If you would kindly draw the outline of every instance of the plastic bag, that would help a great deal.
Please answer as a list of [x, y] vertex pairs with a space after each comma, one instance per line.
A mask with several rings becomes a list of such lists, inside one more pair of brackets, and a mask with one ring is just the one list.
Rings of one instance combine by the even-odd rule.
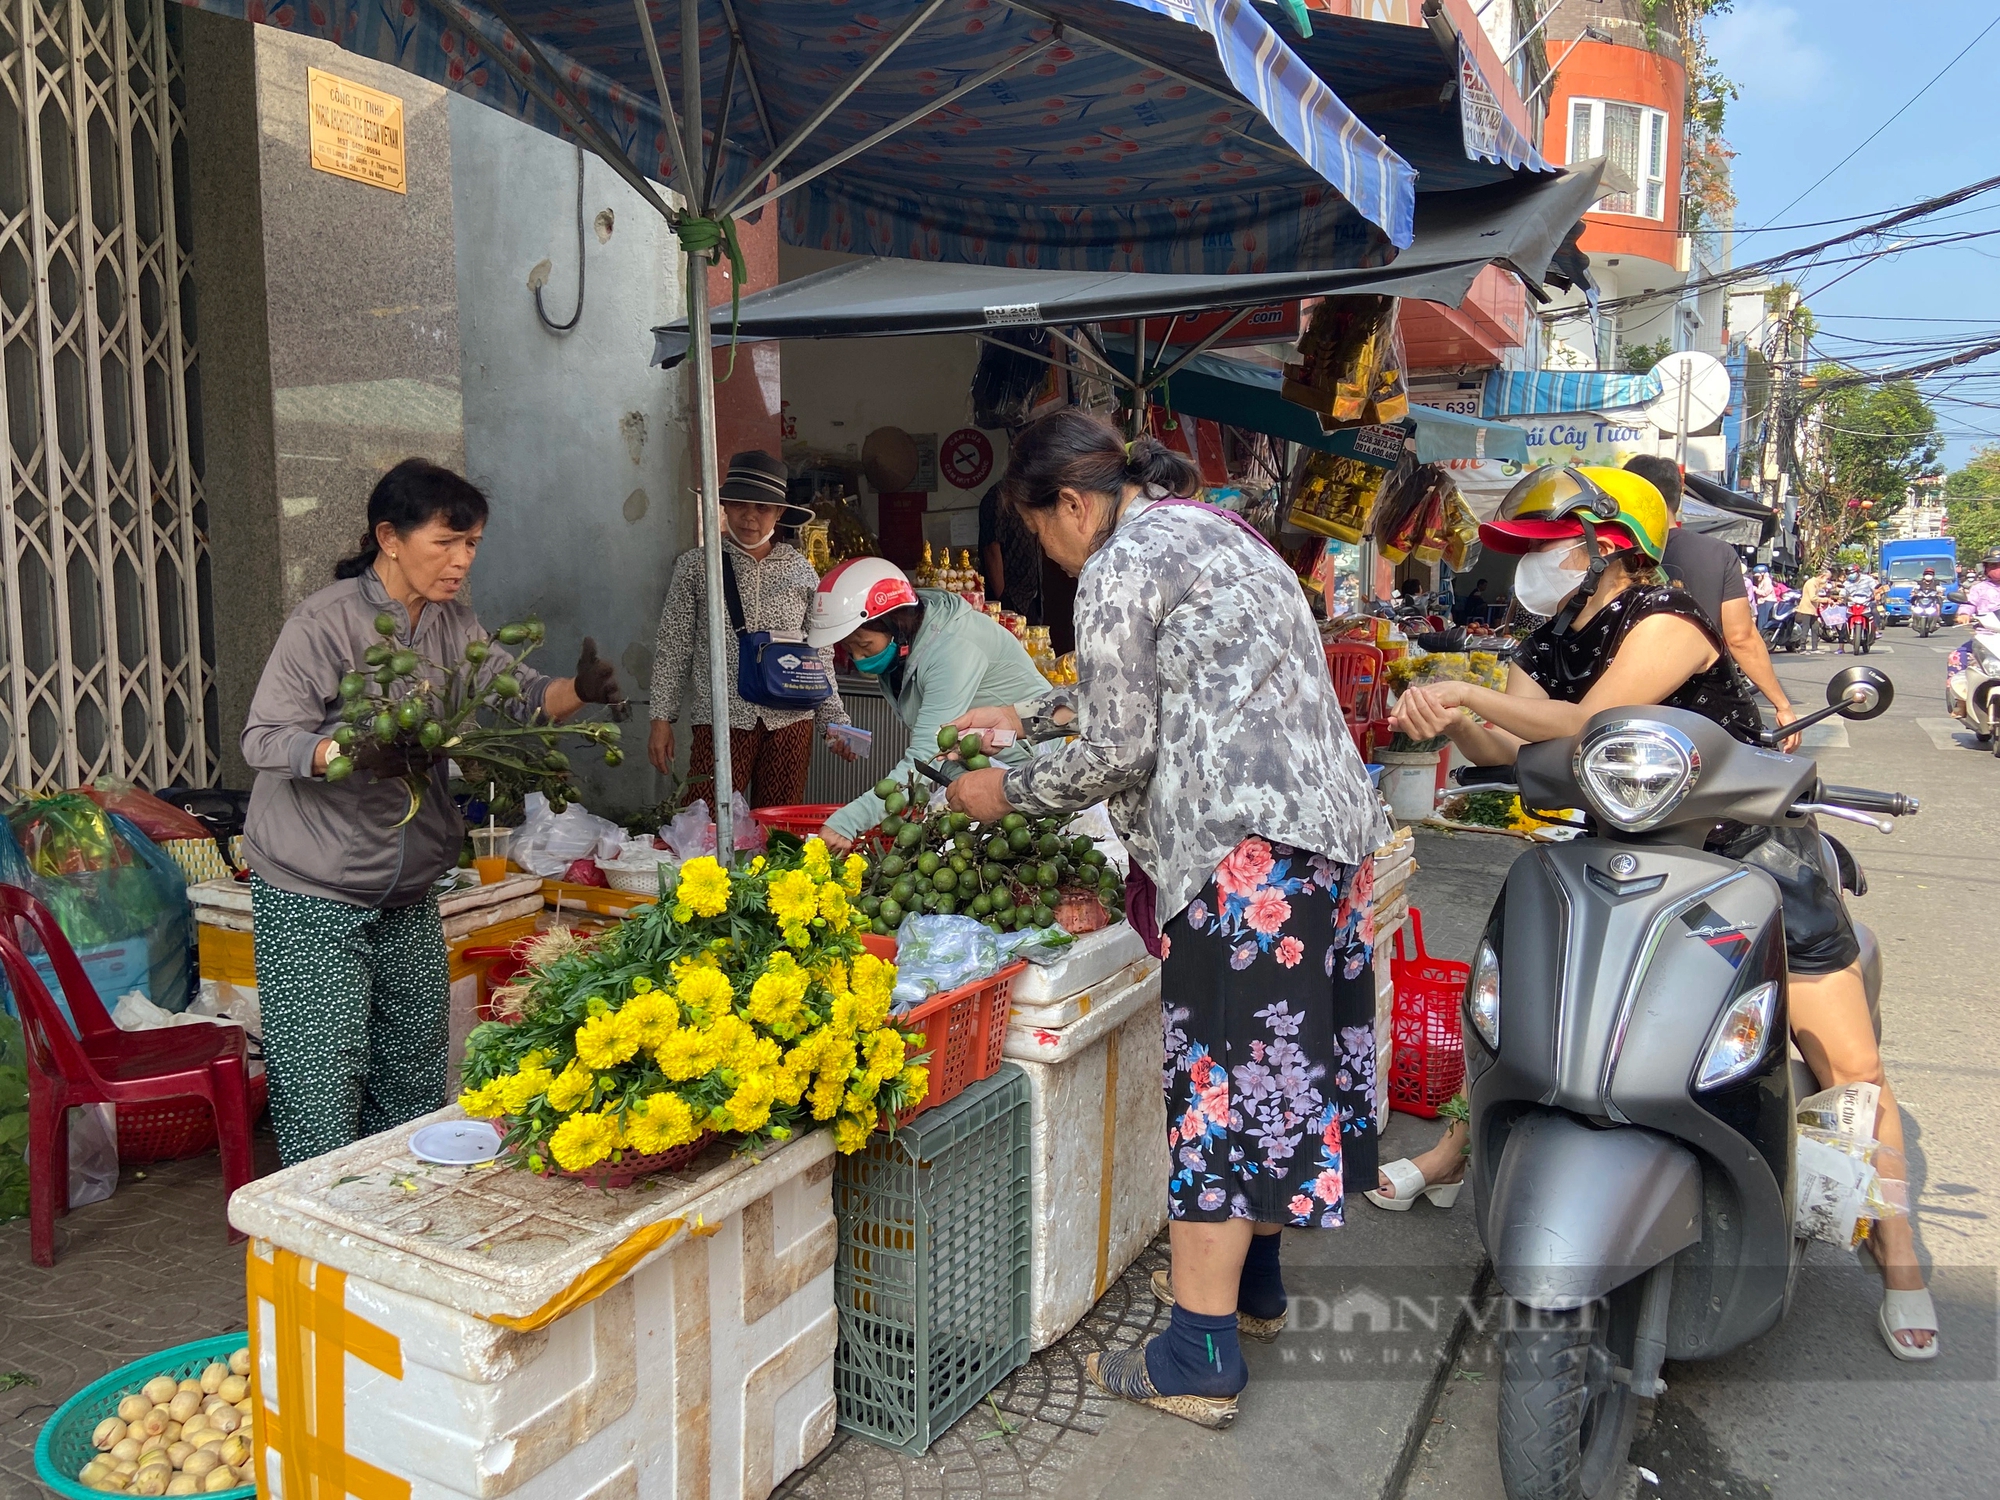
[[1286, 520], [1287, 525], [1357, 546], [1365, 534], [1389, 471], [1359, 459], [1306, 450], [1293, 479], [1293, 496]]
[[29, 1183], [26, 1159], [28, 1132], [28, 1093], [25, 1044], [20, 1024], [11, 1016], [0, 1011], [0, 1222], [26, 1215], [29, 1205]]
[[1319, 412], [1323, 424], [1394, 423], [1408, 414], [1407, 394], [1394, 297], [1363, 294], [1325, 297], [1314, 310], [1312, 322], [1298, 344], [1299, 362], [1284, 367], [1283, 398]]
[[107, 810], [125, 816], [149, 838], [160, 844], [179, 839], [209, 839], [215, 837], [214, 830], [191, 814], [122, 779], [103, 776], [91, 787], [80, 789], [81, 794]]
[[[698, 799], [684, 807], [659, 833], [679, 861], [684, 861], [703, 855], [714, 855], [716, 845], [715, 827], [707, 799]], [[732, 793], [732, 842], [737, 851], [761, 851], [766, 847], [767, 833], [763, 825], [754, 819], [742, 793]]]
[[71, 1107], [68, 1120], [69, 1206], [72, 1210], [108, 1199], [118, 1184], [118, 1163], [115, 1106], [107, 1103]]
[[618, 825], [589, 813], [581, 804], [572, 802], [560, 815], [552, 812], [543, 793], [530, 792], [524, 800], [526, 815], [509, 845], [509, 858], [527, 872], [546, 879], [560, 877], [573, 861], [593, 857], [600, 839], [608, 833], [621, 840], [624, 832]]
[[[181, 868], [130, 821], [77, 793], [64, 793], [50, 798], [22, 800], [6, 811], [7, 837], [0, 841], [0, 882], [23, 888], [49, 909], [76, 952], [108, 1012], [127, 989], [141, 988], [152, 1002], [171, 1012], [185, 1009], [190, 993], [192, 925]], [[29, 951], [58, 1005], [64, 1001], [52, 968], [36, 943]]]
[[1855, 1246], [1868, 1235], [1873, 1221], [1908, 1213], [1906, 1171], [1898, 1154], [1880, 1145], [1873, 1134], [1881, 1090], [1874, 1084], [1856, 1083], [1815, 1094], [1797, 1105], [1799, 1129], [1796, 1147], [1796, 1233], [1844, 1247]]
[[972, 918], [953, 915], [907, 917], [897, 929], [896, 982], [892, 998], [892, 1012], [901, 1015], [933, 995], [955, 989], [988, 977], [1019, 958], [1046, 962], [1075, 940], [1059, 928], [1037, 928], [1001, 933]]

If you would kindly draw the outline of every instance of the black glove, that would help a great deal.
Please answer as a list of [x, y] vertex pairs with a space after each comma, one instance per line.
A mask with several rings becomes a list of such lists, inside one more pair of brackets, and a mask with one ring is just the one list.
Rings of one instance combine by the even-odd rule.
[[383, 781], [428, 777], [433, 766], [445, 757], [442, 752], [425, 750], [421, 746], [398, 741], [386, 744], [372, 740], [353, 749], [351, 757], [357, 769], [369, 771], [378, 779]]
[[619, 689], [614, 665], [599, 656], [594, 637], [585, 637], [574, 675], [574, 690], [581, 702], [606, 704], [616, 717], [626, 706], [626, 701]]

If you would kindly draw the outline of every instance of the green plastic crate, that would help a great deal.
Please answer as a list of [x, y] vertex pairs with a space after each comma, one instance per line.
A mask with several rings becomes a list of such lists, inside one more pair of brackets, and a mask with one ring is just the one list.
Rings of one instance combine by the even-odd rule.
[[835, 1379], [840, 1428], [908, 1453], [920, 1453], [1030, 1354], [1030, 1094], [1024, 1073], [1010, 1064], [888, 1137], [877, 1134], [862, 1151], [840, 1160], [834, 1183], [840, 1243], [834, 1278], [840, 1330]]

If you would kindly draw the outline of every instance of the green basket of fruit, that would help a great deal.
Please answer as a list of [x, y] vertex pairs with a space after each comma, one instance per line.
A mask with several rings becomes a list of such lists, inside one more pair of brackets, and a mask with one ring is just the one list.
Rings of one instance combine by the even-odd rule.
[[247, 1335], [240, 1333], [190, 1342], [141, 1359], [96, 1380], [65, 1402], [43, 1426], [35, 1447], [36, 1472], [43, 1485], [70, 1500], [86, 1500], [99, 1493], [142, 1495], [222, 1495], [247, 1500], [256, 1493], [250, 1445], [256, 1428]]

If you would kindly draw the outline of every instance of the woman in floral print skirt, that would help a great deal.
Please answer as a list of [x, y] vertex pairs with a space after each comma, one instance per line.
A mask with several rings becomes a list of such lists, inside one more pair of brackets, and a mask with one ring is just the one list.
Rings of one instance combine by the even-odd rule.
[[1161, 962], [1173, 1276], [1155, 1277], [1155, 1293], [1174, 1307], [1168, 1330], [1141, 1348], [1091, 1357], [1091, 1378], [1110, 1392], [1216, 1428], [1232, 1422], [1247, 1374], [1238, 1337], [1276, 1338], [1287, 1312], [1278, 1258], [1281, 1228], [1338, 1228], [1349, 1186], [1372, 1187], [1376, 1170], [1368, 857], [1388, 832], [1332, 692], [1319, 637], [1294, 572], [1242, 518], [1184, 499], [1201, 485], [1193, 465], [1149, 438], [1128, 445], [1106, 421], [1072, 409], [1043, 418], [1015, 438], [1002, 496], [1052, 559], [1075, 577], [1079, 683], [1012, 708], [974, 710], [958, 724], [1072, 738], [1023, 766], [964, 773], [951, 786], [951, 805], [978, 818], [1076, 811], [1103, 800], [1134, 861], [1128, 915]]

